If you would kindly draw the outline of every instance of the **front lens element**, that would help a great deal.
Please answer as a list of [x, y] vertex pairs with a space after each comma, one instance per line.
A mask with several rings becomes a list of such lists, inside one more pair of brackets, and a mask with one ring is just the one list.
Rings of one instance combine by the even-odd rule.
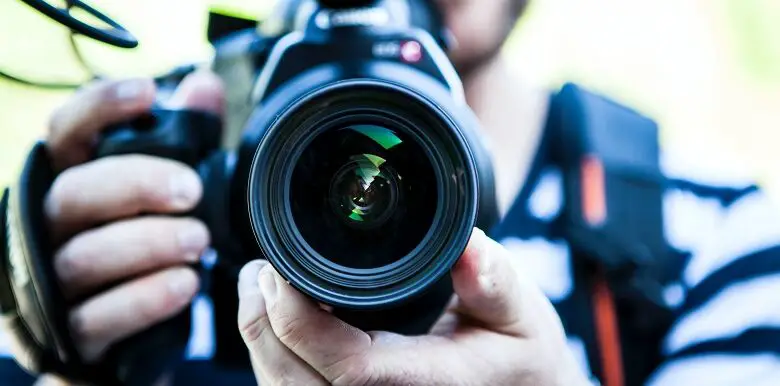
[[402, 259], [421, 243], [432, 226], [437, 202], [435, 174], [427, 154], [408, 134], [377, 124], [361, 123], [330, 128], [317, 135], [303, 151], [294, 169], [290, 189], [290, 200], [294, 222], [305, 242], [327, 261], [343, 267], [358, 269], [380, 268]]
[[368, 154], [362, 154], [351, 157], [348, 163], [341, 168], [332, 182], [330, 200], [333, 208], [346, 222], [352, 226], [367, 228], [380, 226], [390, 217], [398, 202], [398, 190], [399, 182], [394, 172], [389, 166], [385, 166], [386, 160], [376, 155]]

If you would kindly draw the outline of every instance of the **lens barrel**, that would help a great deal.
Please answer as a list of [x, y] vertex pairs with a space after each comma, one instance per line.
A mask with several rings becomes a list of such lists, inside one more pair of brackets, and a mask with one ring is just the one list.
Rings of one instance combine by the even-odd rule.
[[476, 221], [478, 194], [477, 169], [473, 155], [459, 125], [442, 107], [409, 88], [381, 80], [358, 79], [337, 82], [321, 87], [292, 103], [277, 117], [260, 142], [251, 167], [248, 195], [251, 221], [258, 242], [272, 264], [293, 286], [319, 301], [339, 307], [366, 309], [389, 307], [419, 295], [446, 275], [463, 251]]

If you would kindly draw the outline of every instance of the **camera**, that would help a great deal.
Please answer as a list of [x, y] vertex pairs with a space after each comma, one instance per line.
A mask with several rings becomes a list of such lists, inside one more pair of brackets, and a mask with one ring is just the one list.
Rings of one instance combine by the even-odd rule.
[[[432, 32], [412, 25], [412, 15], [422, 12], [408, 1], [365, 1], [359, 6], [340, 7], [314, 2], [295, 4], [292, 20], [280, 36], [263, 36], [253, 31], [223, 38], [214, 63], [250, 59], [253, 64], [251, 93], [245, 96], [250, 109], [237, 150], [219, 150], [219, 120], [193, 112], [156, 110], [153, 115], [108, 130], [98, 147], [98, 156], [132, 153], [144, 153], [176, 158], [198, 168], [205, 185], [204, 199], [196, 213], [211, 229], [220, 264], [234, 273], [251, 258], [265, 257], [290, 284], [315, 300], [335, 308], [349, 322], [366, 329], [380, 329], [421, 334], [431, 323], [418, 323], [416, 316], [398, 309], [426, 298], [426, 293], [438, 293], [437, 299], [424, 302], [427, 308], [440, 311], [449, 299], [447, 274], [465, 248], [473, 226], [487, 226], [496, 219], [491, 163], [478, 137], [477, 121], [467, 107], [459, 79], [440, 42], [431, 32], [442, 34], [440, 24]], [[428, 14], [435, 15], [431, 5], [426, 4]], [[229, 95], [234, 84], [225, 84]]]
[[[164, 99], [193, 68], [186, 66], [158, 79], [158, 103], [146, 114], [107, 128], [96, 142], [94, 158], [131, 154], [145, 154], [177, 160], [196, 169], [204, 185], [202, 201], [189, 215], [201, 219], [210, 229], [215, 259], [207, 259], [201, 267], [203, 288], [213, 300], [216, 362], [249, 365], [234, 319], [237, 307], [236, 282], [239, 270], [251, 259], [267, 259], [288, 283], [350, 324], [365, 330], [385, 330], [405, 334], [426, 334], [452, 298], [450, 270], [465, 249], [474, 226], [488, 230], [498, 219], [490, 157], [480, 140], [478, 122], [467, 105], [458, 74], [446, 55], [447, 35], [434, 3], [427, 0], [366, 0], [338, 1], [286, 0], [276, 16], [257, 28], [237, 30], [215, 40], [212, 69], [224, 79], [229, 111], [225, 118], [198, 111], [165, 109]], [[119, 378], [121, 384], [149, 384], [185, 348], [191, 315], [186, 312], [118, 344], [108, 356], [109, 378]], [[21, 318], [49, 323], [67, 352], [73, 352], [64, 322], [64, 305], [59, 300], [45, 248], [24, 250], [25, 259], [39, 264], [30, 298], [56, 314]], [[22, 218], [41, 222], [39, 203], [52, 177], [46, 170], [46, 154], [37, 146], [23, 174], [18, 209], [38, 211]], [[31, 222], [25, 245], [46, 247], [45, 227]], [[130, 33], [83, 29], [99, 37], [122, 38]], [[63, 372], [75, 373], [74, 358], [59, 359]], [[42, 348], [42, 356], [63, 357], [48, 346]]]

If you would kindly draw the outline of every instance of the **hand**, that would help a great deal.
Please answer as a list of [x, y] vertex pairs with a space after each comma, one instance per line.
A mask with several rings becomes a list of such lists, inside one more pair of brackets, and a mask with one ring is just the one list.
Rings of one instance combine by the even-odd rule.
[[523, 385], [589, 385], [567, 347], [560, 320], [546, 297], [518, 268], [508, 251], [476, 229], [467, 249], [452, 271], [455, 296], [450, 307], [427, 336], [408, 337], [386, 332], [364, 332], [341, 321], [290, 286], [267, 263], [258, 261], [248, 264], [240, 273], [238, 325], [249, 351], [259, 384], [266, 385]]
[[[185, 165], [174, 161], [139, 155], [115, 156], [88, 162], [95, 139], [101, 130], [110, 124], [130, 119], [149, 109], [154, 99], [155, 87], [151, 80], [139, 79], [124, 81], [104, 81], [90, 85], [81, 90], [53, 115], [47, 144], [55, 166], [61, 172], [46, 196], [45, 211], [56, 244], [60, 246], [54, 257], [55, 270], [67, 300], [74, 304], [69, 314], [71, 331], [79, 349], [87, 360], [96, 361], [113, 344], [181, 312], [191, 301], [199, 287], [198, 276], [188, 265], [196, 262], [210, 241], [208, 229], [196, 219], [169, 216], [191, 210], [201, 198], [202, 186], [197, 174]], [[199, 72], [186, 78], [171, 101], [171, 107], [205, 110], [217, 113], [222, 111], [223, 92], [217, 76]]]

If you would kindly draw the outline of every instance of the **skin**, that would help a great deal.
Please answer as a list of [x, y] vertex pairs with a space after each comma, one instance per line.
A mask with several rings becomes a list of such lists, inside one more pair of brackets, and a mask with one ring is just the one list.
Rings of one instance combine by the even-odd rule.
[[452, 272], [455, 295], [450, 306], [428, 335], [410, 337], [381, 331], [364, 332], [341, 321], [298, 292], [281, 278], [267, 262], [253, 261], [242, 270], [239, 281], [239, 308], [238, 325], [250, 353], [258, 383], [262, 385], [503, 385], [588, 385], [568, 351], [560, 321], [552, 306], [540, 290], [516, 266], [517, 259], [479, 230], [474, 231], [468, 247]]
[[[45, 208], [57, 247], [54, 264], [65, 294], [74, 303], [70, 313], [71, 329], [85, 358], [96, 361], [115, 343], [188, 308], [200, 285], [191, 265], [210, 243], [207, 227], [194, 218], [173, 217], [194, 207], [201, 197], [203, 188], [194, 171], [175, 161], [135, 155], [88, 161], [94, 140], [102, 128], [137, 115], [150, 107], [156, 90], [150, 79], [133, 79], [97, 82], [82, 89], [52, 116], [47, 142], [56, 168], [62, 172], [46, 197]], [[336, 319], [289, 286], [263, 261], [250, 262], [241, 272], [239, 287], [240, 306], [238, 326], [247, 344], [259, 382], [264, 385], [285, 384], [387, 385], [416, 383], [486, 385], [572, 385], [586, 384], [567, 348], [560, 320], [543, 294], [517, 270], [508, 251], [476, 229], [469, 246], [452, 273], [456, 292], [451, 306], [429, 335], [411, 338], [383, 332], [362, 332]], [[458, 43], [449, 54], [462, 76], [469, 103], [483, 123], [486, 140], [491, 144], [500, 206], [504, 213], [519, 188], [538, 139], [545, 110], [545, 94], [514, 83], [498, 51], [524, 3], [513, 0], [438, 0]], [[219, 78], [203, 71], [185, 78], [169, 106], [221, 113], [224, 109], [224, 90]], [[55, 378], [42, 377], [38, 384], [59, 384]]]

